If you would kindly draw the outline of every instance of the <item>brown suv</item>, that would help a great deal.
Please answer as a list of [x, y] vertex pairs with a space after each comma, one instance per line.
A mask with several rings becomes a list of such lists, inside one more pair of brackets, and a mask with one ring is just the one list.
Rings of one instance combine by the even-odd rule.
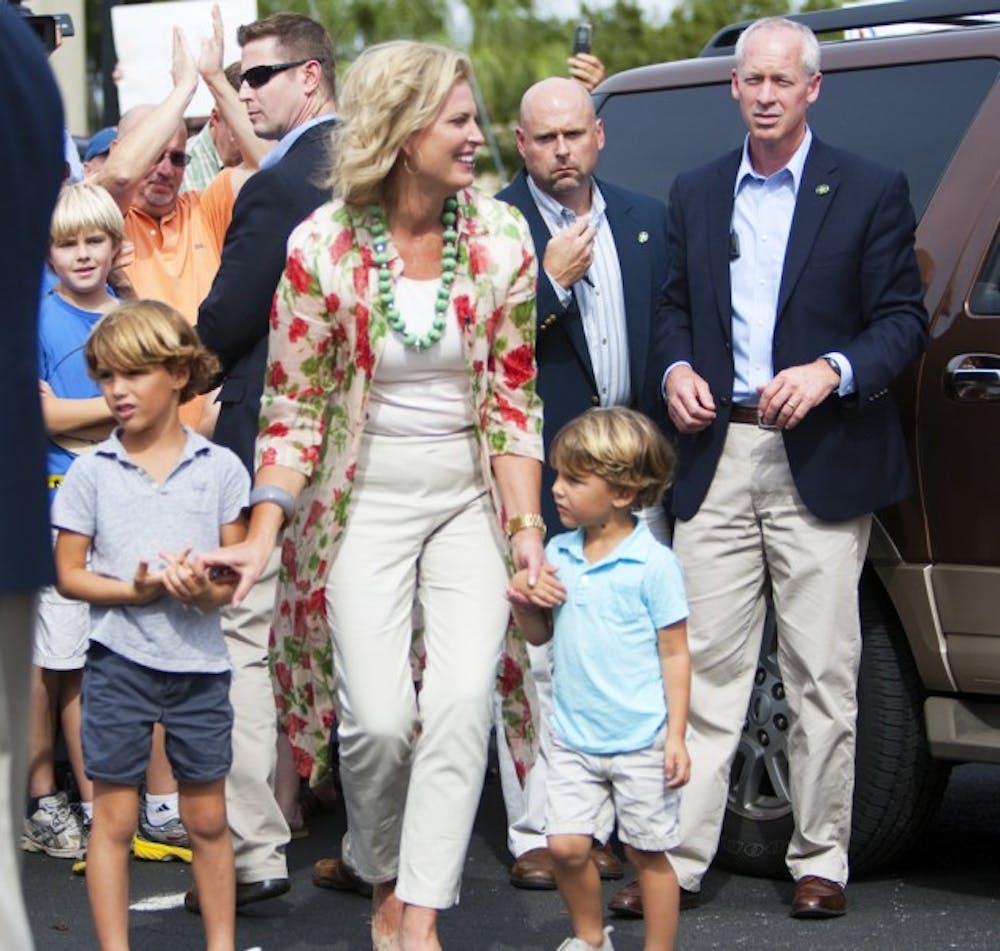
[[[906, 171], [918, 222], [916, 242], [931, 322], [927, 354], [897, 383], [917, 486], [913, 498], [877, 516], [859, 595], [863, 633], [857, 772], [851, 858], [855, 873], [886, 863], [911, 844], [940, 801], [952, 761], [1000, 762], [1000, 233], [1000, 26], [975, 15], [1000, 12], [1000, 4], [942, 0], [909, 0], [798, 16], [821, 36], [905, 20], [944, 23], [947, 30], [824, 43], [822, 93], [810, 112], [810, 123], [823, 139]], [[598, 173], [609, 180], [667, 199], [673, 176], [741, 144], [744, 130], [729, 91], [732, 46], [744, 23], [723, 30], [697, 59], [645, 67], [613, 76], [598, 88], [595, 99], [608, 136]], [[719, 861], [738, 872], [784, 876], [784, 852], [791, 829], [785, 738], [788, 717], [770, 624], [731, 782]]]

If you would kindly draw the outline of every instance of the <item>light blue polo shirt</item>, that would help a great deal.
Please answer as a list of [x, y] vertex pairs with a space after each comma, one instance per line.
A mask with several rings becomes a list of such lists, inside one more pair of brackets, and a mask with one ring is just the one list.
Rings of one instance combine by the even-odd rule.
[[[250, 475], [234, 453], [187, 429], [187, 442], [176, 465], [160, 485], [132, 460], [115, 434], [72, 463], [52, 505], [53, 526], [92, 538], [90, 571], [121, 580], [133, 578], [139, 561], [147, 561], [151, 571], [163, 567], [159, 552], [175, 552], [190, 547], [198, 554], [218, 547], [221, 526], [236, 520], [248, 502]], [[146, 605], [91, 605], [91, 639], [135, 663], [168, 673], [221, 673], [231, 669], [218, 611], [202, 612], [166, 595]]]
[[643, 523], [638, 521], [632, 533], [602, 560], [591, 565], [583, 554], [584, 530], [580, 529], [555, 536], [546, 547], [546, 556], [567, 591], [567, 601], [554, 610], [553, 670], [554, 728], [564, 743], [582, 752], [603, 755], [628, 752], [650, 747], [667, 715], [657, 641], [657, 630], [685, 619], [688, 613], [681, 567], [672, 550], [656, 541]]

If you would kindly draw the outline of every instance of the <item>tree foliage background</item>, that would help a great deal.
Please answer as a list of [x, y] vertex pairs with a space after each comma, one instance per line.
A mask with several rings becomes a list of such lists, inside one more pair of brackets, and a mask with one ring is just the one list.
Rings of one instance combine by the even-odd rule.
[[[520, 98], [526, 87], [546, 76], [565, 75], [575, 22], [541, 14], [534, 0], [258, 0], [261, 16], [284, 9], [299, 12], [323, 22], [334, 38], [338, 56], [338, 72], [342, 72], [365, 46], [395, 38], [413, 38], [440, 42], [466, 51], [472, 60], [481, 95], [481, 106], [499, 142], [507, 166], [517, 165], [512, 136]], [[593, 51], [603, 60], [608, 74], [651, 63], [694, 57], [718, 30], [730, 23], [768, 15], [835, 6], [838, 0], [679, 0], [663, 22], [651, 22], [635, 0], [615, 0], [611, 6], [581, 5], [581, 17], [593, 26]], [[88, 46], [96, 60], [100, 0], [88, 0]]]

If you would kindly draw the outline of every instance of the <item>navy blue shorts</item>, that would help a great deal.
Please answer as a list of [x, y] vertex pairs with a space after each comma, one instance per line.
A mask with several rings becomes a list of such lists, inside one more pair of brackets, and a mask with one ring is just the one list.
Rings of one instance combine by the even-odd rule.
[[143, 781], [149, 759], [153, 725], [162, 721], [166, 734], [166, 752], [178, 782], [207, 783], [228, 775], [232, 760], [231, 739], [233, 713], [229, 698], [230, 673], [168, 673], [138, 665], [92, 640], [84, 667], [82, 690], [82, 741], [86, 774], [93, 780], [138, 787]]

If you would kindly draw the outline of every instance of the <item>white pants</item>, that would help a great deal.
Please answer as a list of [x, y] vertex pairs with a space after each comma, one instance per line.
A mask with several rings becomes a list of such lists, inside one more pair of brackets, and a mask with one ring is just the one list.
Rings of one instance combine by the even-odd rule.
[[30, 671], [32, 654], [32, 634], [36, 613], [36, 597], [34, 593], [0, 595], [0, 641], [3, 657], [0, 667], [0, 883], [0, 945], [30, 951], [34, 946], [21, 889], [21, 852], [19, 845], [23, 824], [26, 785]]
[[[499, 695], [496, 697], [495, 726], [497, 741], [498, 767], [508, 824], [508, 847], [511, 854], [516, 858], [533, 849], [547, 847], [545, 821], [552, 707], [552, 641], [539, 647], [526, 644], [531, 677], [534, 681], [538, 703], [536, 734], [538, 738], [535, 760], [522, 785], [520, 781], [506, 740]], [[658, 541], [669, 545], [669, 527], [663, 507], [659, 505], [640, 510], [637, 514]], [[550, 531], [558, 531], [557, 527], [550, 527]]]
[[[341, 777], [349, 826], [352, 863], [363, 879], [376, 883], [397, 879], [396, 893], [403, 902], [442, 909], [458, 902], [462, 869], [484, 778], [493, 686], [509, 611], [505, 596], [507, 577], [497, 520], [479, 468], [477, 443], [471, 433], [448, 437], [391, 437], [366, 435], [362, 441], [351, 513], [328, 577], [327, 606], [333, 644]], [[426, 663], [418, 699], [409, 660], [412, 632], [411, 609], [416, 594], [424, 611]]]
[[726, 804], [730, 769], [745, 719], [762, 638], [767, 581], [770, 577], [777, 625], [778, 658], [791, 717], [787, 740], [791, 800], [796, 826], [785, 858], [794, 880], [811, 874], [842, 883], [847, 881], [854, 771], [857, 676], [861, 649], [857, 588], [867, 549], [871, 516], [836, 522], [820, 521], [805, 508], [794, 485], [780, 433], [742, 424], [731, 424], [713, 482], [695, 517], [675, 523], [674, 547], [684, 569], [690, 611], [688, 632], [693, 674], [688, 740], [692, 766], [681, 809], [681, 844], [668, 853], [683, 888], [696, 891], [717, 849]]
[[226, 782], [226, 807], [233, 843], [237, 882], [243, 883], [288, 877], [285, 848], [290, 838], [288, 825], [274, 796], [274, 781], [277, 758], [277, 714], [267, 657], [269, 633], [272, 622], [280, 557], [276, 547], [262, 574], [243, 603], [222, 609], [223, 629], [233, 670], [230, 697], [234, 713], [232, 740], [233, 764]]

